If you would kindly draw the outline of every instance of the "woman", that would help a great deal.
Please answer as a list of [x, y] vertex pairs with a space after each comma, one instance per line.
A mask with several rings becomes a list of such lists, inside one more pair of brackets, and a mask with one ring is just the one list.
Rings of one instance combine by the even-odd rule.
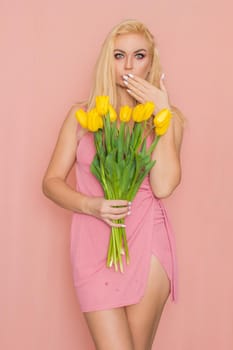
[[[156, 330], [166, 301], [170, 293], [172, 300], [176, 300], [176, 265], [174, 249], [174, 238], [165, 209], [160, 199], [170, 196], [181, 180], [180, 150], [182, 141], [183, 127], [183, 118], [181, 112], [170, 104], [167, 92], [164, 84], [157, 50], [151, 33], [143, 24], [135, 20], [127, 20], [114, 27], [105, 40], [97, 64], [93, 88], [87, 103], [74, 105], [70, 110], [61, 128], [57, 143], [43, 181], [43, 193], [59, 205], [74, 212], [71, 230], [71, 255], [74, 283], [79, 302], [97, 349], [125, 349], [143, 350], [151, 349]], [[162, 136], [152, 156], [156, 160], [156, 164], [142, 184], [132, 204], [124, 200], [105, 200], [101, 187], [90, 171], [90, 164], [95, 153], [93, 134], [85, 131], [77, 123], [75, 112], [80, 108], [92, 109], [95, 104], [95, 98], [99, 95], [108, 95], [113, 106], [119, 113], [119, 108], [124, 105], [132, 106], [152, 100], [156, 106], [154, 114], [164, 108], [169, 108], [174, 114], [166, 134]], [[113, 268], [106, 268], [106, 256], [109, 240], [110, 226], [114, 226], [113, 219], [125, 218], [130, 257], [130, 263], [125, 269], [124, 273], [115, 272]], [[75, 191], [66, 182], [66, 178], [75, 162], [76, 168], [77, 186]]]

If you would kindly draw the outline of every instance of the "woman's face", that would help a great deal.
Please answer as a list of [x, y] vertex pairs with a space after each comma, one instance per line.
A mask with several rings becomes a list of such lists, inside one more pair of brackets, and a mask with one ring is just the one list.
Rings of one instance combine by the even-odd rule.
[[116, 84], [122, 86], [120, 87], [125, 87], [125, 84], [123, 82], [123, 76], [130, 73], [138, 76], [144, 79], [146, 79], [150, 70], [151, 64], [151, 54], [149, 48], [149, 43], [142, 34], [134, 33], [126, 34], [118, 35], [115, 40], [114, 49], [114, 61], [116, 80]]

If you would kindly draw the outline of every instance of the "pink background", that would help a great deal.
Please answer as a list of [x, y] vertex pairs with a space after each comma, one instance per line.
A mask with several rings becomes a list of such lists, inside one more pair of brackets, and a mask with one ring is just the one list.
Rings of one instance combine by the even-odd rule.
[[[125, 18], [137, 18], [146, 23], [153, 32], [157, 40], [162, 64], [166, 76], [165, 81], [172, 103], [179, 106], [188, 119], [182, 150], [183, 176], [182, 183], [172, 196], [164, 201], [176, 233], [179, 274], [179, 300], [177, 304], [167, 303], [154, 344], [154, 349], [163, 350], [229, 350], [233, 348], [233, 305], [232, 254], [233, 248], [232, 225], [232, 169], [232, 81], [233, 76], [232, 15], [233, 6], [231, 1], [176, 0], [140, 1], [133, 0], [112, 2], [108, 0], [90, 1], [67, 0], [13, 1], [1, 0], [0, 8], [1, 76], [1, 172], [1, 231], [0, 345], [1, 349], [48, 350], [93, 350], [94, 346], [79, 308], [72, 283], [69, 255], [69, 234], [71, 213], [53, 204], [41, 193], [41, 180], [46, 168], [62, 122], [68, 110], [73, 103], [86, 97], [89, 89], [93, 65], [104, 37], [114, 24]], [[73, 170], [68, 180], [74, 184]]]

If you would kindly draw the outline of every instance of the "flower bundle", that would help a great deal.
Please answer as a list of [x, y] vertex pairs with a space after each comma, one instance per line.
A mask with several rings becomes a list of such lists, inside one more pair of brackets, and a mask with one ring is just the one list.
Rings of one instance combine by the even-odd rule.
[[[166, 133], [169, 126], [172, 115], [170, 109], [163, 109], [154, 116], [152, 126], [148, 127], [148, 121], [152, 116], [156, 107], [153, 102], [147, 102], [143, 104], [139, 104], [132, 108], [128, 106], [122, 106], [119, 113], [119, 119], [115, 110], [109, 102], [109, 96], [96, 96], [96, 107], [87, 112], [81, 109], [77, 110], [75, 116], [81, 126], [94, 133], [94, 138], [96, 153], [91, 165], [91, 171], [101, 184], [106, 199], [124, 199], [129, 201], [133, 200], [142, 182], [154, 165], [156, 161], [151, 159], [151, 154], [155, 148], [161, 136]], [[123, 269], [122, 255], [125, 255], [126, 263], [129, 264], [129, 253], [125, 226], [120, 227], [112, 227], [108, 249], [107, 260], [107, 267], [114, 265], [116, 272], [119, 266], [121, 273]], [[146, 143], [147, 136], [155, 129], [155, 137], [148, 149]], [[124, 224], [124, 219], [119, 219], [114, 221], [120, 224]]]

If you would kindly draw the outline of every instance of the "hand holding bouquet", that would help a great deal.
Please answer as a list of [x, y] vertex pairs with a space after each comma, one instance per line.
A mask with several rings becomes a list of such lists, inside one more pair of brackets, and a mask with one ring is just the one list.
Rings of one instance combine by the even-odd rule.
[[[86, 113], [83, 109], [76, 110], [76, 117], [81, 126], [94, 133], [96, 153], [91, 165], [91, 171], [101, 184], [106, 199], [124, 199], [129, 201], [133, 200], [142, 182], [154, 165], [156, 161], [151, 159], [151, 154], [155, 148], [161, 136], [166, 133], [169, 126], [172, 115], [170, 109], [162, 109], [153, 119], [153, 124], [148, 122], [155, 109], [154, 103], [150, 102], [143, 104], [139, 104], [132, 108], [128, 106], [121, 107], [119, 114], [119, 120], [116, 112], [109, 102], [109, 96], [96, 96], [96, 107]], [[112, 227], [107, 256], [107, 267], [114, 265], [116, 272], [119, 266], [121, 272], [123, 272], [123, 265], [122, 256], [125, 255], [126, 263], [129, 264], [129, 253], [126, 234], [125, 227]], [[153, 131], [155, 131], [155, 137], [148, 149], [146, 143], [147, 136]], [[116, 223], [123, 224], [125, 219], [117, 219]]]

